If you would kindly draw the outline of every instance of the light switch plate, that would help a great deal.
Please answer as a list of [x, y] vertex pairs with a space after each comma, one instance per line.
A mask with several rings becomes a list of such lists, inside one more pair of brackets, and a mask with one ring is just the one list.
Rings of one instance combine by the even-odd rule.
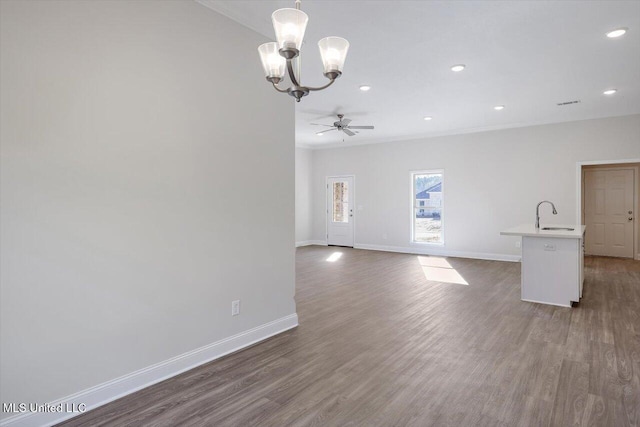
[[232, 301], [232, 316], [236, 316], [240, 314], [240, 300], [236, 300]]

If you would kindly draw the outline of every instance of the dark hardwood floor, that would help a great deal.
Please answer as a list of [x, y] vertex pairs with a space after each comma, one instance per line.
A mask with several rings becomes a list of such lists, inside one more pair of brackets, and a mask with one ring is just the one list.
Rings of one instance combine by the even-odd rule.
[[[584, 298], [574, 309], [520, 302], [520, 263], [431, 257], [316, 246], [297, 249], [297, 308], [301, 326], [244, 350], [205, 365], [121, 399], [69, 421], [64, 426], [496, 426], [640, 426], [640, 261], [587, 256]], [[335, 263], [325, 261], [335, 251], [343, 254]]]

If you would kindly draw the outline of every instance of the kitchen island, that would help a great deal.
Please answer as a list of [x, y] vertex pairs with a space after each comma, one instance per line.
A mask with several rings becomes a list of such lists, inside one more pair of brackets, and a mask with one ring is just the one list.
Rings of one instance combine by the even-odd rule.
[[522, 240], [521, 287], [521, 299], [525, 301], [570, 307], [573, 302], [578, 302], [582, 295], [584, 276], [584, 235], [586, 227], [582, 225], [546, 225], [538, 229], [532, 224], [525, 224], [500, 232], [506, 236], [520, 236]]

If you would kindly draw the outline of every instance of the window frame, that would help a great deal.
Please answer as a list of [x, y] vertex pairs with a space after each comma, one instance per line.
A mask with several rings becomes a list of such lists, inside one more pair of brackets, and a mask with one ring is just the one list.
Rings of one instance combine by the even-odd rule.
[[[411, 245], [445, 246], [445, 187], [445, 173], [444, 169], [428, 169], [424, 170], [410, 171], [410, 236], [409, 240]], [[415, 191], [415, 179], [416, 175], [427, 175], [430, 174], [442, 174], [441, 209], [441, 242], [421, 242], [415, 240], [415, 220], [416, 222], [415, 214], [416, 210], [424, 207], [416, 206]]]

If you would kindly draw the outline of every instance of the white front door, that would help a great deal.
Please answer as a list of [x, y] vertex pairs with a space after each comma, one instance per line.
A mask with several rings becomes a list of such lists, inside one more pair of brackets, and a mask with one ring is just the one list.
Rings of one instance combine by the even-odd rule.
[[327, 179], [327, 244], [331, 245], [346, 246], [353, 247], [354, 241], [353, 213], [354, 201], [354, 181], [353, 177], [331, 177]]
[[585, 186], [585, 201], [584, 210], [586, 230], [585, 243], [586, 253], [592, 255], [633, 258], [634, 250], [634, 221], [635, 215], [633, 211], [634, 199], [634, 169], [602, 170], [585, 170], [584, 182]]

